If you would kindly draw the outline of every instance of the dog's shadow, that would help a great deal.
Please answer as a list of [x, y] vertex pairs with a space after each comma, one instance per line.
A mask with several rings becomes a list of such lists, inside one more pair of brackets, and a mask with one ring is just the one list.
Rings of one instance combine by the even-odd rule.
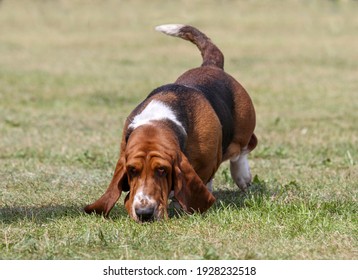
[[255, 177], [252, 184], [248, 188], [248, 189], [245, 193], [235, 185], [228, 188], [221, 189], [213, 192], [214, 197], [215, 197], [217, 202], [214, 207], [218, 209], [218, 208], [222, 207], [233, 206], [240, 208], [245, 207], [248, 200], [256, 199], [259, 200], [273, 195], [273, 190], [269, 188], [266, 182], [262, 181]]
[[[48, 205], [35, 207], [29, 206], [16, 206], [12, 207], [10, 206], [0, 207], [0, 223], [9, 224], [21, 221], [27, 221], [39, 224], [42, 224], [65, 217], [75, 218], [85, 214], [83, 210], [83, 205], [77, 205]], [[245, 207], [247, 200], [260, 199], [273, 195], [272, 191], [264, 181], [254, 179], [253, 183], [245, 193], [241, 191], [236, 187], [224, 188], [213, 192], [214, 197], [216, 198], [216, 202], [212, 208], [216, 209], [224, 208], [230, 206], [234, 206], [240, 208]], [[113, 210], [110, 216], [113, 219], [117, 219], [121, 217], [126, 213], [124, 209], [123, 205], [117, 205]]]
[[[277, 196], [277, 190], [270, 188], [268, 183], [260, 180], [258, 177], [255, 177], [252, 183], [248, 188], [248, 189], [245, 193], [241, 190], [233, 183], [223, 187], [223, 186], [218, 190], [212, 193], [216, 200], [215, 204], [209, 209], [215, 211], [225, 209], [233, 206], [237, 209], [243, 208], [247, 207], [252, 204], [259, 203], [273, 196]], [[169, 209], [169, 218], [178, 218], [186, 214], [180, 210], [173, 209]]]

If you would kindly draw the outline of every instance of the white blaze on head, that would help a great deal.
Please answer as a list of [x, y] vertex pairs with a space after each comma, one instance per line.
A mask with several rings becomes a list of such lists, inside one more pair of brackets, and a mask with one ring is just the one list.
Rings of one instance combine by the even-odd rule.
[[175, 114], [171, 108], [162, 102], [154, 100], [152, 100], [145, 108], [141, 113], [135, 116], [129, 127], [134, 129], [142, 125], [149, 124], [153, 121], [163, 120], [166, 119], [170, 120], [180, 127], [184, 132], [185, 130], [183, 126], [178, 120]]

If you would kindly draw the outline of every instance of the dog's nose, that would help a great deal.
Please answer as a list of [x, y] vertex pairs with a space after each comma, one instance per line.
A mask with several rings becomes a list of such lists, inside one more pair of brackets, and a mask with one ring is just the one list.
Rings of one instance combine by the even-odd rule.
[[153, 221], [155, 217], [155, 213], [157, 205], [156, 201], [150, 196], [143, 193], [144, 192], [140, 192], [135, 195], [134, 200], [134, 211], [137, 217], [140, 222], [146, 222]]
[[144, 208], [137, 208], [136, 207], [135, 212], [140, 222], [149, 222], [154, 220], [154, 214], [155, 208], [153, 207], [148, 207]]

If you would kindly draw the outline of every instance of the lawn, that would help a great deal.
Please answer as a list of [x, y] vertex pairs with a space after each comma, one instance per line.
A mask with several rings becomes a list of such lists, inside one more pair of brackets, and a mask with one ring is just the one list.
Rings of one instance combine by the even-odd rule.
[[[0, 259], [358, 259], [358, 203], [358, 32], [358, 1], [192, 1], [188, 0], [178, 1], [86, 1], [4, 0], [0, 5]], [[218, 201], [203, 215], [183, 216], [156, 223], [138, 224], [129, 219], [123, 205], [123, 197], [113, 210], [109, 220], [93, 215], [85, 215], [82, 207], [100, 196], [110, 181], [118, 155], [122, 126], [128, 113], [154, 88], [173, 81], [186, 70], [199, 65], [201, 60], [198, 50], [190, 43], [165, 36], [154, 31], [154, 26], [165, 23], [187, 23], [200, 28], [221, 48], [225, 56], [225, 69], [242, 83], [251, 95], [256, 108], [258, 145], [249, 158], [254, 181], [250, 191], [244, 196], [231, 180], [227, 163], [221, 166], [214, 181], [214, 193]]]

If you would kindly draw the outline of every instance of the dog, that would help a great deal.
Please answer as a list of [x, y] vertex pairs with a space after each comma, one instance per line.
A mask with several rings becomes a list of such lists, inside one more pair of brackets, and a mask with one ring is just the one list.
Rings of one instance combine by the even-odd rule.
[[180, 76], [175, 82], [156, 88], [133, 110], [125, 121], [120, 148], [120, 155], [111, 181], [105, 193], [95, 202], [85, 207], [85, 212], [101, 214], [107, 217], [123, 191], [128, 193], [124, 202], [126, 210], [133, 219], [138, 222], [154, 221], [168, 218], [168, 204], [169, 198], [186, 213], [205, 212], [215, 201], [212, 191], [212, 180], [221, 163], [230, 159], [230, 169], [232, 178], [242, 191], [246, 191], [252, 179], [247, 158], [248, 153], [256, 147], [257, 141], [254, 131], [256, 123], [255, 110], [251, 99], [245, 89], [231, 76], [224, 71], [224, 56], [217, 46], [204, 34], [196, 28], [188, 25], [168, 24], [155, 27], [157, 31], [192, 42], [200, 50], [203, 61], [200, 67], [189, 70]]

